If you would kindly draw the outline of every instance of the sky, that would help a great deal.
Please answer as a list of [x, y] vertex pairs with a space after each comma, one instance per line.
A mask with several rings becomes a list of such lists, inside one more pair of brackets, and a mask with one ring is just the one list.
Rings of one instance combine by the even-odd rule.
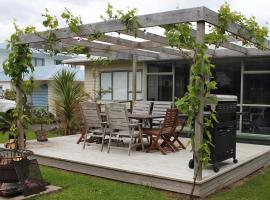
[[[146, 14], [171, 10], [201, 6], [205, 6], [215, 11], [224, 3], [224, 0], [0, 0], [0, 42], [4, 42], [14, 30], [13, 21], [15, 20], [17, 24], [21, 26], [34, 25], [38, 30], [42, 30], [42, 14], [47, 7], [50, 13], [59, 16], [63, 12], [65, 7], [73, 13], [73, 14], [81, 16], [83, 23], [91, 23], [101, 21], [100, 15], [104, 14], [107, 7], [108, 2], [112, 4], [115, 9], [127, 10], [129, 8], [138, 8], [138, 14]], [[249, 17], [253, 15], [256, 16], [257, 20], [261, 25], [265, 25], [270, 19], [270, 13], [268, 8], [270, 7], [270, 0], [227, 0], [233, 11], [238, 11]], [[60, 26], [64, 24], [60, 22]], [[267, 25], [270, 30], [270, 27], [267, 23]]]

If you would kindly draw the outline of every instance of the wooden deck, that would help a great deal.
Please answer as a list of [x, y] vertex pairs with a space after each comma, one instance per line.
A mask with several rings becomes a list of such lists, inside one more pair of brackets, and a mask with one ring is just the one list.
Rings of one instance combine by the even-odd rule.
[[[146, 185], [157, 188], [182, 193], [189, 194], [192, 188], [193, 174], [193, 170], [188, 168], [188, 163], [192, 155], [189, 149], [175, 153], [171, 153], [164, 155], [158, 152], [152, 153], [148, 153], [137, 151], [132, 151], [129, 157], [126, 150], [112, 148], [108, 155], [106, 147], [102, 153], [99, 145], [95, 145], [87, 146], [84, 151], [81, 144], [77, 145], [76, 142], [78, 135], [69, 136], [53, 138], [47, 142], [41, 143], [34, 141], [29, 141], [27, 144], [28, 149], [33, 150], [40, 164], [92, 175], [132, 183]], [[211, 167], [203, 170], [203, 181], [197, 182], [194, 194], [198, 196], [206, 196], [244, 177], [261, 168], [270, 164], [270, 146], [255, 145], [249, 144], [239, 144], [237, 146], [237, 158], [239, 162], [233, 165], [232, 159], [222, 163], [219, 173], [214, 173]], [[188, 141], [183, 138], [184, 144]]]

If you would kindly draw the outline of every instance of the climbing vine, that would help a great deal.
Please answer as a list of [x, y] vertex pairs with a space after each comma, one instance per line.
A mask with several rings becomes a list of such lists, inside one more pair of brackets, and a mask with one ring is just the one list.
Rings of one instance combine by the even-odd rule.
[[105, 21], [111, 20], [115, 19], [120, 21], [125, 27], [125, 32], [134, 36], [137, 37], [138, 33], [138, 29], [141, 27], [138, 20], [137, 13], [138, 10], [135, 8], [132, 9], [127, 11], [125, 14], [123, 10], [116, 10], [116, 12], [114, 12], [113, 7], [112, 5], [108, 3], [108, 6], [106, 12], [106, 16], [101, 15], [101, 19], [102, 19]]
[[7, 48], [10, 52], [7, 59], [6, 59], [3, 64], [4, 73], [11, 77], [11, 82], [16, 88], [16, 101], [17, 103], [16, 108], [13, 112], [13, 116], [15, 120], [11, 127], [10, 131], [15, 134], [19, 138], [18, 147], [23, 150], [24, 146], [24, 125], [27, 123], [28, 119], [26, 115], [24, 115], [24, 107], [26, 103], [26, 93], [31, 91], [32, 80], [25, 82], [23, 80], [23, 75], [34, 71], [34, 67], [32, 64], [32, 54], [28, 44], [19, 44], [19, 37], [25, 34], [29, 34], [35, 32], [35, 28], [33, 26], [29, 26], [23, 29], [19, 28], [19, 26], [14, 22], [15, 32], [9, 38]]

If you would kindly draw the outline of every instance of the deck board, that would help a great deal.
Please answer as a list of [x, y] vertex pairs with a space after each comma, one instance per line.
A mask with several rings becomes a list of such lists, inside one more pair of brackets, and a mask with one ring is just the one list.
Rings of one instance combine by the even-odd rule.
[[[50, 138], [48, 142], [43, 143], [32, 141], [27, 141], [27, 148], [34, 151], [35, 155], [41, 164], [93, 175], [133, 183], [147, 185], [158, 188], [183, 193], [189, 193], [193, 179], [193, 170], [188, 168], [188, 163], [192, 155], [189, 148], [175, 153], [169, 153], [163, 156], [160, 152], [148, 153], [137, 151], [132, 151], [129, 157], [126, 150], [113, 148], [108, 155], [106, 147], [102, 153], [99, 145], [86, 146], [86, 150], [82, 148], [82, 144], [76, 144], [78, 135], [71, 136], [67, 136], [54, 138]], [[219, 173], [214, 173], [211, 166], [203, 170], [203, 180], [197, 183], [195, 194], [199, 196], [204, 196], [210, 194], [223, 187], [242, 178], [247, 175], [252, 173], [260, 168], [270, 164], [270, 146], [237, 143], [237, 158], [239, 162], [233, 165], [232, 159], [222, 162]], [[183, 143], [187, 145], [187, 139], [182, 139]]]

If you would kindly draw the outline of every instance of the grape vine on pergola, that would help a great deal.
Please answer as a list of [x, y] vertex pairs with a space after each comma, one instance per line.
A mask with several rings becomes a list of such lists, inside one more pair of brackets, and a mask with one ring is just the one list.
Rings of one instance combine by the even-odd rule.
[[[167, 39], [161, 35], [148, 32], [146, 28], [153, 27], [164, 27], [164, 25], [183, 23], [196, 23], [196, 29], [190, 32], [191, 36], [195, 37], [198, 44], [203, 44], [207, 25], [218, 26], [219, 17], [217, 13], [205, 7], [197, 7], [195, 8], [183, 9], [138, 16], [138, 22], [140, 26], [136, 37], [142, 39], [142, 41], [134, 40], [133, 34], [125, 32], [126, 26], [119, 20], [110, 20], [102, 22], [79, 25], [79, 32], [74, 32], [70, 31], [69, 27], [52, 30], [56, 37], [59, 41], [54, 44], [54, 48], [61, 52], [64, 48], [68, 48], [75, 45], [85, 47], [90, 55], [106, 57], [113, 60], [131, 60], [133, 64], [132, 71], [132, 99], [136, 100], [136, 74], [138, 61], [159, 60], [168, 60], [185, 59], [184, 51], [175, 48], [171, 48]], [[230, 23], [226, 31], [237, 38], [232, 37], [227, 41], [220, 44], [221, 48], [213, 50], [210, 47], [206, 52], [208, 56], [218, 58], [230, 56], [237, 56], [241, 57], [246, 56], [258, 56], [269, 55], [270, 44], [268, 40], [265, 41], [265, 46], [267, 51], [263, 52], [255, 47], [249, 48], [242, 45], [238, 45], [237, 41], [245, 40], [255, 44], [257, 39], [250, 37], [246, 29], [235, 23]], [[40, 32], [27, 35], [20, 36], [20, 42], [30, 44], [30, 47], [41, 49], [48, 49], [46, 41], [46, 32]], [[131, 35], [130, 39], [112, 36], [107, 34], [103, 37], [97, 39], [93, 41], [89, 41], [85, 38], [92, 34], [98, 33], [117, 33], [125, 35]], [[195, 120], [195, 149], [203, 142], [203, 131]], [[202, 172], [201, 168], [197, 179], [202, 180]], [[203, 111], [197, 115], [203, 117]], [[204, 108], [204, 102], [201, 102], [201, 107]], [[199, 164], [195, 162], [195, 166]]]

